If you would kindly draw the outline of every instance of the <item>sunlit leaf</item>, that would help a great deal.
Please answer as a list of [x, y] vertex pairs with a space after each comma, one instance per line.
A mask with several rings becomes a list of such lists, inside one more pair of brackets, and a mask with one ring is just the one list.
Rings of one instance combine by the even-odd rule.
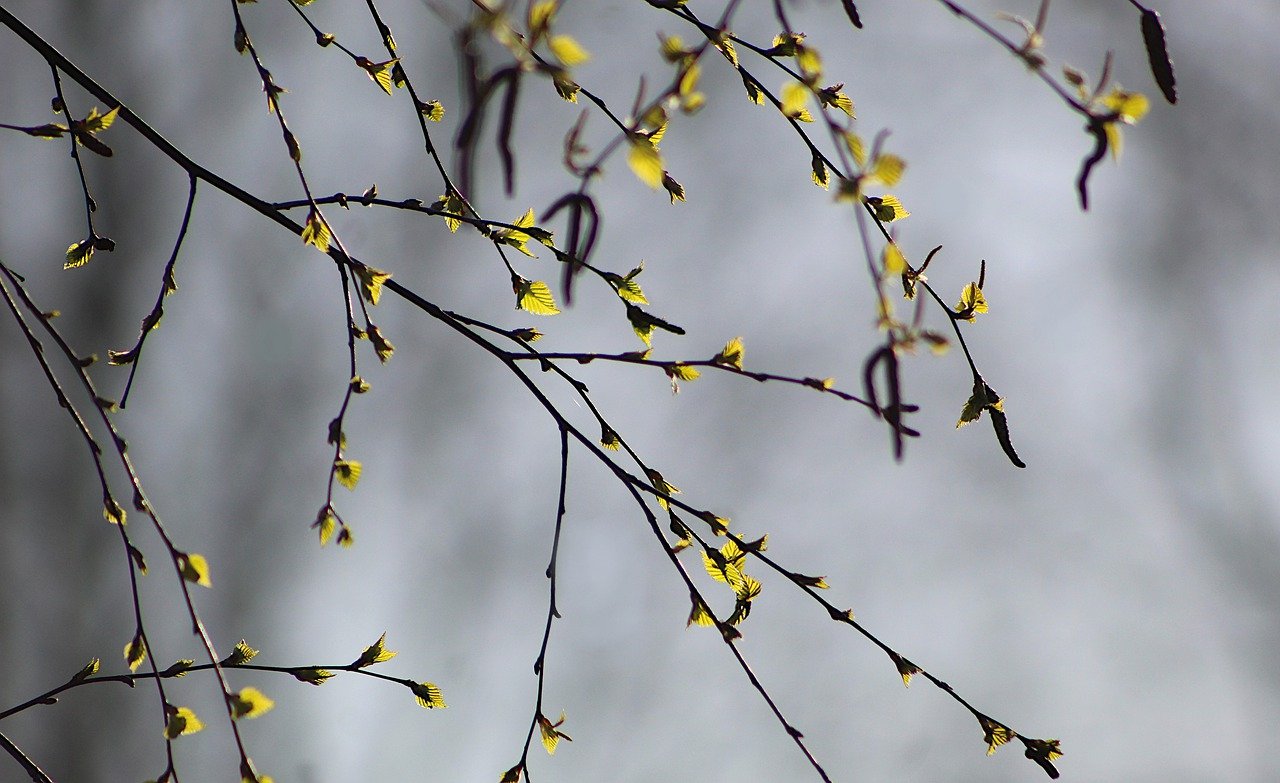
[[442, 708], [447, 707], [440, 689], [434, 684], [430, 682], [423, 682], [419, 683], [415, 682], [410, 687], [419, 705], [427, 709]]
[[199, 732], [203, 727], [202, 723], [191, 709], [186, 707], [167, 708], [168, 720], [164, 732], [165, 738], [171, 740], [180, 736], [193, 734]]
[[359, 461], [353, 460], [336, 460], [334, 463], [334, 473], [337, 480], [340, 484], [349, 490], [353, 490], [358, 482], [362, 472], [362, 465]]
[[889, 242], [886, 245], [882, 254], [882, 259], [883, 275], [887, 278], [901, 275], [907, 268], [907, 262], [896, 242]]
[[893, 652], [889, 652], [890, 656], [894, 663], [904, 683], [904, 686], [909, 687], [913, 676], [921, 673], [921, 669], [905, 658]]
[[438, 123], [442, 121], [445, 115], [445, 109], [440, 100], [433, 100], [420, 104], [419, 109], [423, 116], [430, 121]]
[[561, 64], [567, 68], [571, 68], [586, 62], [590, 57], [589, 53], [570, 35], [553, 35], [548, 41], [548, 45], [552, 53]]
[[881, 197], [869, 197], [865, 200], [873, 209], [877, 218], [882, 222], [889, 223], [909, 217], [911, 213], [906, 210], [899, 199], [895, 195], [887, 194]]
[[366, 648], [358, 659], [351, 665], [357, 668], [363, 668], [378, 663], [384, 662], [396, 656], [396, 652], [386, 649], [385, 644], [385, 631], [375, 643]]
[[372, 344], [381, 363], [386, 363], [394, 353], [395, 347], [388, 339], [383, 336], [379, 328], [375, 325], [370, 325], [366, 335]]
[[97, 673], [100, 669], [101, 664], [100, 659], [95, 657], [91, 659], [88, 663], [71, 678], [70, 683], [76, 683], [81, 682]]
[[357, 268], [357, 273], [361, 282], [362, 294], [367, 301], [376, 306], [379, 302], [383, 284], [390, 278], [392, 274], [367, 266]]
[[906, 167], [906, 163], [901, 157], [891, 154], [880, 154], [873, 162], [869, 175], [889, 188], [898, 184]]
[[259, 651], [249, 646], [243, 638], [234, 646], [233, 651], [220, 663], [225, 666], [238, 666], [249, 662], [257, 656]]
[[136, 671], [143, 661], [146, 654], [146, 644], [140, 630], [124, 648], [124, 657], [131, 672]]
[[323, 685], [326, 681], [334, 676], [334, 672], [328, 670], [317, 668], [303, 668], [293, 672], [293, 676], [300, 681], [317, 686]]
[[275, 705], [273, 701], [255, 687], [246, 687], [230, 696], [229, 702], [233, 718], [238, 719], [243, 718], [252, 719], [260, 716], [271, 710]]
[[988, 306], [982, 291], [976, 282], [969, 282], [964, 288], [959, 302], [956, 308], [956, 312], [961, 314], [962, 319], [971, 322], [976, 321], [976, 315], [988, 312]]
[[712, 358], [712, 361], [718, 364], [734, 367], [740, 370], [743, 368], [744, 347], [741, 337], [735, 337], [727, 342], [722, 350]]
[[661, 155], [657, 148], [651, 140], [644, 138], [637, 138], [632, 140], [628, 157], [628, 164], [635, 175], [643, 182], [650, 187], [656, 189], [662, 186], [664, 170]]
[[309, 212], [301, 234], [302, 242], [315, 246], [321, 253], [328, 253], [331, 239], [331, 232], [317, 209], [313, 207]]
[[519, 278], [516, 285], [517, 307], [531, 313], [541, 315], [554, 315], [560, 312], [556, 304], [552, 293], [548, 285], [542, 281], [531, 281], [523, 278]]
[[987, 756], [993, 755], [998, 747], [1005, 744], [1018, 735], [1013, 730], [985, 716], [979, 716], [979, 721], [984, 733], [984, 742], [988, 744]]
[[84, 239], [69, 246], [65, 254], [64, 270], [79, 267], [88, 263], [93, 257], [95, 249], [93, 239]]
[[210, 571], [207, 559], [202, 555], [195, 553], [179, 553], [178, 558], [178, 564], [183, 577], [186, 581], [195, 583], [204, 587], [211, 587]]

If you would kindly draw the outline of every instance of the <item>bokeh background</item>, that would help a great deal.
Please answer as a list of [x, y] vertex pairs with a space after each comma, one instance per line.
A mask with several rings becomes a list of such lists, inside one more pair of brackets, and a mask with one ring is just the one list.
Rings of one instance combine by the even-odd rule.
[[[1279, 8], [1245, 0], [1161, 3], [1182, 97], [1129, 131], [1123, 159], [1095, 171], [1092, 211], [1081, 214], [1071, 182], [1090, 143], [1076, 117], [1016, 61], [937, 3], [860, 3], [866, 30], [849, 29], [837, 2], [810, 0], [786, 7], [856, 103], [862, 134], [891, 129], [888, 145], [911, 165], [898, 193], [914, 214], [898, 230], [912, 260], [942, 243], [929, 278], [951, 297], [987, 262], [989, 314], [967, 331], [981, 371], [1004, 396], [1025, 471], [1009, 466], [986, 425], [953, 428], [970, 386], [961, 353], [911, 358], [904, 377], [923, 435], [896, 465], [883, 426], [861, 408], [807, 391], [709, 372], [674, 397], [661, 373], [620, 366], [575, 367], [618, 429], [695, 504], [728, 516], [743, 535], [770, 534], [771, 554], [792, 568], [829, 577], [831, 600], [988, 713], [1031, 736], [1062, 737], [1068, 781], [1280, 780], [1273, 740], [1280, 717], [1280, 578], [1277, 263]], [[215, 587], [197, 599], [220, 652], [246, 637], [269, 665], [345, 664], [384, 631], [399, 656], [380, 670], [440, 684], [450, 708], [426, 712], [402, 688], [349, 674], [316, 689], [283, 676], [232, 674], [277, 699], [275, 711], [243, 727], [256, 764], [279, 781], [493, 781], [517, 760], [532, 711], [556, 493], [557, 430], [505, 369], [439, 324], [388, 295], [375, 315], [399, 351], [385, 368], [361, 354], [373, 392], [356, 400], [348, 422], [349, 452], [366, 466], [359, 490], [338, 500], [359, 541], [353, 550], [319, 549], [309, 525], [323, 499], [329, 451], [324, 438], [347, 379], [341, 298], [332, 265], [240, 204], [202, 187], [162, 329], [150, 338], [127, 410], [116, 417], [152, 499], [179, 545], [210, 557]], [[875, 339], [873, 301], [851, 216], [808, 180], [808, 155], [776, 113], [747, 103], [736, 76], [713, 55], [704, 68], [708, 107], [673, 122], [662, 147], [690, 202], [673, 207], [614, 161], [596, 192], [606, 216], [598, 263], [622, 273], [641, 261], [652, 310], [689, 330], [657, 337], [657, 357], [706, 358], [741, 334], [749, 369], [835, 378], [850, 390]], [[560, 612], [549, 647], [545, 710], [575, 738], [551, 759], [534, 749], [536, 780], [806, 780], [814, 776], [712, 631], [684, 628], [689, 598], [626, 494], [583, 449], [573, 450], [560, 568]], [[106, 523], [85, 445], [54, 400], [15, 324], [5, 315], [0, 345], [0, 706], [10, 706], [65, 680], [95, 655], [114, 674], [133, 629], [124, 554]], [[741, 648], [834, 780], [1017, 781], [1042, 779], [1016, 743], [987, 759], [973, 718], [923, 680], [905, 690], [885, 655], [758, 567], [764, 583]], [[87, 161], [101, 227], [119, 246], [81, 270], [62, 271], [62, 251], [83, 232], [82, 200], [65, 144], [0, 133], [0, 253], [83, 353], [128, 347], [153, 299], [181, 217], [187, 178], [121, 123], [107, 133], [116, 157]], [[4, 3], [197, 161], [270, 200], [301, 194], [249, 61], [234, 54], [229, 3], [22, 1]], [[285, 1], [242, 6], [252, 37], [278, 81], [314, 190], [431, 200], [441, 192], [402, 94], [388, 99], [337, 51], [320, 49]], [[572, 310], [547, 321], [512, 310], [507, 274], [481, 237], [379, 210], [328, 210], [348, 248], [443, 306], [508, 326], [538, 325], [548, 349], [619, 351], [640, 347], [608, 292], [584, 285]], [[4, 721], [0, 728], [59, 781], [143, 781], [164, 769], [155, 691], [102, 684]], [[595, 56], [576, 76], [625, 113], [641, 73], [663, 82], [655, 31], [694, 37], [679, 21], [640, 2], [567, 3], [559, 19]], [[531, 80], [520, 105], [517, 198], [504, 200], [492, 155], [479, 161], [476, 198], [485, 214], [513, 217], [572, 186], [559, 164], [561, 138], [580, 112]], [[1049, 14], [1047, 55], [1097, 75], [1105, 50], [1116, 51], [1116, 79], [1155, 98], [1132, 6], [1119, 0], [1061, 0]], [[446, 150], [462, 116], [451, 29], [470, 3], [380, 2], [419, 90], [448, 107], [435, 136]], [[183, 782], [235, 779], [236, 757], [209, 677], [195, 674], [171, 686], [174, 700], [194, 706], [208, 729], [175, 744]], [[162, 660], [199, 656], [155, 536], [140, 518], [129, 527], [154, 564], [144, 583], [145, 616]], [[48, 122], [49, 70], [14, 34], [0, 30], [0, 122]], [[375, 59], [379, 43], [362, 4], [318, 3], [308, 9], [320, 26]], [[734, 32], [761, 42], [778, 32], [766, 3], [743, 3]], [[100, 365], [92, 371], [106, 394], [119, 395], [127, 372]], [[973, 2], [974, 12], [1035, 14], [1033, 4]], [[547, 253], [519, 265], [528, 277], [558, 278]], [[598, 150], [608, 124], [593, 115], [587, 141]], [[743, 61], [777, 87], [782, 75], [745, 56]], [[722, 4], [691, 0], [691, 8], [714, 19]], [[25, 779], [6, 756], [0, 781]], [[68, 85], [78, 114], [94, 102]]]

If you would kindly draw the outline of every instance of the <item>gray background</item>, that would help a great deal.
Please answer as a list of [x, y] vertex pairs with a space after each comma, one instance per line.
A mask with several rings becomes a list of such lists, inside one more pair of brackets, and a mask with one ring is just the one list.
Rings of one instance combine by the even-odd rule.
[[[608, 417], [694, 503], [730, 517], [743, 535], [771, 534], [771, 553], [791, 568], [829, 576], [829, 598], [985, 711], [1031, 736], [1062, 737], [1066, 780], [1276, 780], [1277, 694], [1277, 381], [1276, 72], [1280, 14], [1270, 2], [1162, 3], [1183, 99], [1129, 130], [1123, 161], [1096, 170], [1091, 213], [1079, 213], [1071, 181], [1089, 144], [1078, 119], [1020, 65], [936, 3], [860, 3], [867, 30], [850, 30], [836, 2], [794, 3], [790, 12], [857, 104], [862, 134], [891, 128], [889, 147], [911, 164], [899, 194], [914, 214], [898, 231], [912, 260], [943, 243], [929, 277], [952, 297], [987, 258], [989, 314], [967, 331], [982, 371], [1004, 396], [1025, 472], [1007, 465], [986, 424], [954, 430], [969, 384], [961, 353], [908, 360], [905, 386], [924, 434], [895, 465], [883, 427], [860, 408], [802, 390], [709, 373], [674, 398], [660, 372], [598, 364], [579, 370]], [[359, 540], [354, 550], [319, 549], [308, 526], [323, 498], [328, 449], [323, 438], [346, 381], [342, 310], [331, 264], [230, 199], [203, 187], [163, 326], [149, 341], [133, 399], [118, 419], [153, 501], [180, 545], [210, 556], [215, 588], [197, 596], [221, 652], [245, 636], [269, 664], [343, 664], [384, 631], [399, 656], [381, 671], [439, 683], [451, 707], [428, 713], [396, 686], [345, 675], [316, 690], [282, 676], [233, 675], [277, 699], [274, 712], [244, 727], [251, 756], [278, 781], [492, 781], [516, 761], [533, 706], [559, 448], [555, 428], [502, 367], [391, 296], [375, 312], [399, 352], [386, 368], [361, 355], [373, 392], [356, 401], [346, 429], [366, 477], [339, 501]], [[808, 156], [773, 111], [746, 103], [735, 75], [713, 56], [705, 62], [706, 110], [674, 121], [661, 148], [690, 202], [673, 208], [614, 161], [597, 192], [606, 216], [599, 264], [622, 273], [642, 259], [652, 309], [689, 329], [687, 338], [658, 335], [658, 357], [704, 358], [742, 334], [749, 369], [834, 377], [850, 390], [876, 335], [865, 269], [850, 214], [808, 181]], [[547, 714], [566, 709], [573, 744], [533, 757], [535, 780], [792, 780], [813, 775], [711, 631], [683, 628], [689, 600], [624, 491], [580, 449], [574, 450], [561, 567], [560, 611], [548, 657]], [[85, 447], [46, 387], [10, 318], [0, 329], [0, 706], [60, 683], [95, 655], [114, 673], [133, 626], [119, 537], [105, 524]], [[975, 721], [923, 680], [905, 691], [885, 656], [759, 567], [764, 584], [741, 649], [835, 780], [1042, 780], [1017, 743], [986, 759]], [[117, 157], [87, 163], [102, 226], [120, 248], [66, 273], [60, 257], [84, 226], [77, 181], [64, 144], [0, 133], [0, 253], [84, 353], [129, 346], [156, 293], [184, 202], [186, 177], [120, 123], [105, 135]], [[232, 51], [230, 4], [19, 2], [5, 4], [201, 163], [269, 199], [300, 195], [250, 63]], [[320, 49], [284, 2], [241, 6], [277, 82], [315, 190], [433, 199], [441, 191], [406, 112], [335, 51]], [[329, 212], [351, 251], [442, 305], [508, 326], [539, 325], [547, 349], [619, 351], [639, 347], [607, 291], [587, 285], [571, 312], [546, 321], [511, 310], [507, 274], [478, 235], [378, 211]], [[60, 781], [144, 780], [164, 768], [154, 689], [82, 688], [0, 726]], [[577, 76], [625, 113], [639, 72], [665, 80], [653, 31], [694, 35], [675, 19], [638, 2], [570, 3], [559, 19], [596, 56]], [[486, 215], [513, 217], [571, 187], [558, 163], [560, 139], [579, 112], [530, 79], [520, 115], [519, 195], [505, 202], [492, 161], [481, 162], [478, 201]], [[1050, 13], [1047, 54], [1097, 75], [1102, 52], [1115, 49], [1117, 79], [1154, 97], [1133, 9], [1121, 1], [1062, 2]], [[447, 22], [420, 2], [382, 3], [418, 88], [449, 108], [437, 139], [451, 140], [461, 116]], [[184, 782], [235, 779], [235, 756], [209, 678], [197, 674], [172, 687], [209, 728], [175, 744]], [[154, 564], [143, 586], [147, 620], [162, 660], [198, 656], [155, 537], [137, 514], [129, 527]], [[49, 69], [7, 30], [0, 34], [0, 122], [47, 122]], [[359, 52], [380, 51], [361, 4], [315, 3], [313, 18]], [[763, 3], [745, 3], [734, 32], [762, 42], [777, 32]], [[519, 266], [530, 277], [557, 279], [548, 253]], [[126, 373], [98, 366], [95, 378], [118, 395]], [[1035, 8], [971, 2], [981, 15]], [[588, 138], [597, 150], [607, 124], [594, 116]], [[754, 70], [776, 87], [782, 75], [755, 61]], [[0, 781], [23, 778], [6, 758]], [[80, 115], [92, 103], [68, 87]], [[721, 4], [692, 3], [713, 18]]]

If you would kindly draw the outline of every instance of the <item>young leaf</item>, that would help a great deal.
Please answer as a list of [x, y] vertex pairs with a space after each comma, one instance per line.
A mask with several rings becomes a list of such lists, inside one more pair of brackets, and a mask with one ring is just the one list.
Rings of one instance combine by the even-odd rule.
[[976, 282], [969, 282], [962, 291], [961, 298], [956, 308], [957, 316], [969, 322], [975, 322], [976, 315], [988, 312], [988, 306], [981, 289]]
[[303, 242], [314, 246], [322, 253], [328, 253], [331, 237], [331, 232], [316, 208], [312, 207], [308, 214], [301, 236]]
[[555, 35], [550, 38], [548, 44], [554, 57], [566, 68], [571, 68], [581, 64], [590, 59], [590, 54], [570, 35]]
[[395, 348], [393, 344], [381, 334], [380, 329], [375, 325], [371, 324], [366, 332], [366, 336], [371, 342], [380, 361], [385, 364], [390, 359], [394, 352]]
[[208, 562], [204, 556], [196, 553], [178, 553], [178, 565], [184, 579], [204, 587], [211, 587], [211, 582]]
[[379, 302], [383, 285], [390, 278], [392, 274], [367, 266], [362, 266], [357, 271], [361, 284], [362, 295], [371, 304], [376, 306]]
[[70, 683], [77, 683], [81, 682], [97, 673], [100, 669], [100, 659], [95, 657], [72, 677]]
[[410, 687], [419, 705], [427, 709], [442, 708], [447, 707], [440, 689], [434, 684], [430, 682], [424, 682], [418, 683], [414, 682]]
[[204, 726], [191, 709], [184, 707], [169, 707], [165, 710], [168, 714], [168, 721], [163, 734], [167, 740], [173, 740], [180, 736], [193, 734], [199, 732]]
[[651, 188], [656, 189], [662, 186], [664, 170], [660, 152], [653, 142], [647, 138], [641, 137], [632, 139], [628, 156], [628, 163], [635, 176]]
[[386, 649], [385, 644], [385, 631], [375, 643], [366, 648], [358, 659], [351, 664], [353, 666], [357, 668], [363, 668], [378, 663], [384, 662], [396, 656], [397, 653]]
[[542, 743], [549, 755], [553, 755], [560, 739], [572, 741], [570, 737], [558, 729], [565, 721], [566, 717], [563, 711], [558, 720], [553, 722], [540, 714], [536, 717], [540, 731]]
[[336, 460], [334, 463], [334, 471], [337, 481], [348, 490], [354, 490], [360, 478], [362, 471], [362, 465], [359, 461], [353, 460]]
[[233, 719], [243, 718], [252, 719], [260, 716], [271, 710], [274, 706], [274, 702], [255, 687], [247, 687], [230, 696], [229, 702]]
[[356, 64], [365, 70], [368, 76], [388, 95], [392, 94], [392, 73], [394, 66], [399, 62], [398, 58], [379, 63], [375, 63], [364, 57], [356, 57]]
[[726, 343], [723, 349], [711, 359], [718, 364], [734, 367], [740, 371], [743, 367], [744, 346], [741, 337], [735, 337]]
[[259, 651], [249, 646], [243, 638], [234, 646], [233, 650], [225, 659], [221, 661], [221, 665], [226, 666], [237, 666], [247, 663], [257, 656]]
[[328, 670], [317, 668], [303, 668], [293, 672], [293, 676], [300, 681], [317, 686], [323, 685], [326, 681], [334, 676], [334, 672]]
[[131, 672], [136, 671], [143, 661], [146, 654], [146, 644], [140, 629], [128, 644], [124, 647], [124, 656], [127, 664]]
[[65, 256], [64, 269], [76, 268], [85, 265], [92, 259], [95, 249], [93, 240], [90, 238], [74, 243], [68, 247]]
[[548, 285], [542, 281], [531, 281], [524, 278], [518, 278], [515, 282], [515, 289], [517, 300], [517, 308], [537, 315], [554, 315], [560, 312]]

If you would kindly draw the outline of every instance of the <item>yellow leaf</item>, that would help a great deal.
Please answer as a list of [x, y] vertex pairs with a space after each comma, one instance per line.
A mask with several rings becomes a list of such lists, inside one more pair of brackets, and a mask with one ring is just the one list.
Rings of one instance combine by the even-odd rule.
[[72, 244], [67, 249], [65, 256], [64, 270], [79, 267], [88, 263], [93, 257], [95, 248], [92, 239], [87, 239]]
[[365, 266], [358, 269], [357, 273], [361, 281], [362, 293], [365, 299], [375, 306], [379, 303], [383, 284], [392, 276], [388, 273], [371, 267]]
[[979, 720], [984, 732], [984, 742], [988, 744], [987, 755], [993, 755], [998, 747], [1008, 742], [1018, 735], [1012, 730], [982, 715]]
[[375, 325], [370, 325], [366, 335], [372, 344], [381, 363], [386, 363], [390, 359], [394, 352], [394, 345], [386, 338], [381, 333], [379, 328]]
[[740, 370], [743, 368], [744, 347], [741, 337], [735, 337], [726, 343], [723, 349], [715, 356], [711, 359], [715, 363], [734, 367]]
[[693, 600], [693, 605], [687, 622], [687, 626], [696, 625], [704, 627], [715, 626], [715, 620], [704, 603], [695, 597]]
[[127, 664], [131, 672], [136, 671], [143, 661], [146, 654], [146, 645], [140, 631], [124, 648], [124, 656]]
[[531, 313], [541, 315], [554, 315], [560, 312], [548, 285], [542, 281], [531, 281], [520, 277], [517, 287], [517, 307]]
[[420, 105], [420, 112], [431, 122], [441, 122], [445, 115], [445, 109], [442, 103], [438, 100], [432, 100]]
[[809, 90], [804, 84], [792, 81], [783, 86], [781, 93], [781, 111], [790, 118], [798, 119], [807, 101], [809, 94]]
[[628, 164], [635, 175], [643, 182], [651, 188], [656, 189], [662, 186], [664, 170], [661, 156], [654, 142], [645, 138], [633, 138], [628, 156]]
[[304, 668], [292, 672], [296, 679], [303, 682], [317, 686], [323, 685], [326, 681], [334, 676], [334, 672], [328, 670], [316, 668]]
[[537, 38], [549, 27], [558, 5], [557, 0], [540, 0], [530, 7], [528, 25], [532, 37]]
[[1116, 87], [1106, 96], [1102, 99], [1102, 103], [1109, 109], [1116, 113], [1120, 122], [1132, 125], [1140, 121], [1149, 112], [1149, 100], [1141, 93], [1126, 91]]
[[357, 660], [351, 665], [358, 668], [363, 668], [373, 664], [387, 661], [396, 656], [397, 653], [386, 649], [385, 644], [385, 631], [376, 642], [365, 649]]
[[1107, 140], [1108, 148], [1113, 160], [1118, 162], [1121, 156], [1123, 149], [1123, 135], [1120, 126], [1118, 122], [1110, 122], [1104, 124], [1104, 130]]
[[600, 443], [602, 447], [614, 451], [620, 450], [621, 445], [621, 441], [617, 433], [613, 430], [609, 428], [603, 428]]
[[231, 696], [230, 703], [233, 718], [237, 719], [244, 718], [252, 719], [260, 716], [271, 710], [274, 706], [274, 702], [255, 687], [246, 687]]
[[686, 96], [694, 92], [700, 76], [700, 67], [695, 63], [691, 63], [681, 76], [678, 83], [678, 94], [681, 96]]
[[202, 555], [194, 553], [181, 553], [178, 557], [178, 562], [183, 578], [187, 581], [206, 587], [211, 587], [209, 568], [206, 558]]
[[120, 107], [116, 107], [105, 114], [100, 115], [96, 106], [91, 109], [89, 114], [83, 122], [83, 129], [91, 133], [95, 133], [102, 130], [109, 128], [116, 118]]
[[373, 63], [366, 58], [360, 57], [356, 61], [366, 72], [373, 81], [388, 95], [392, 95], [392, 72], [394, 67], [398, 62], [398, 57], [379, 63]]
[[887, 278], [899, 276], [905, 272], [907, 268], [907, 263], [905, 258], [896, 243], [891, 242], [886, 245], [882, 255], [883, 271], [883, 275]]
[[313, 207], [310, 211], [301, 234], [302, 241], [306, 244], [314, 245], [321, 253], [328, 253], [331, 239], [331, 232], [317, 209]]
[[317, 525], [319, 533], [320, 546], [325, 546], [331, 540], [336, 526], [336, 520], [331, 512], [326, 511], [317, 521]]
[[900, 156], [889, 154], [881, 154], [873, 162], [872, 169], [869, 175], [890, 188], [897, 185], [901, 178], [906, 166], [905, 161]]
[[[463, 214], [464, 204], [461, 198], [455, 193], [440, 196], [436, 203], [436, 208], [444, 212], [454, 215], [459, 215]], [[456, 232], [461, 225], [462, 221], [455, 217], [444, 216], [445, 222], [451, 233]]]
[[541, 714], [537, 715], [537, 722], [540, 730], [542, 742], [549, 755], [553, 755], [560, 739], [572, 741], [571, 737], [558, 729], [566, 720], [564, 712], [554, 723]]
[[362, 465], [359, 461], [351, 460], [336, 460], [334, 463], [334, 473], [337, 480], [340, 484], [349, 490], [353, 490], [358, 482], [362, 472]]
[[697, 368], [684, 364], [672, 364], [667, 369], [667, 373], [673, 377], [683, 381], [692, 381], [697, 379], [701, 374]]
[[548, 44], [552, 53], [561, 64], [568, 69], [587, 61], [590, 57], [589, 53], [570, 35], [553, 35], [549, 40]]
[[988, 306], [981, 290], [975, 282], [969, 282], [963, 290], [961, 298], [956, 309], [966, 321], [974, 322], [976, 314], [988, 312]]
[[237, 666], [247, 663], [257, 656], [259, 651], [248, 645], [246, 641], [242, 639], [234, 646], [233, 651], [220, 663], [224, 666]]
[[168, 709], [169, 714], [168, 721], [164, 731], [165, 738], [171, 740], [180, 736], [193, 734], [199, 732], [203, 727], [202, 723], [191, 709], [184, 707]]
[[863, 140], [855, 133], [848, 131], [843, 134], [845, 143], [859, 168], [866, 166], [866, 149]]
[[911, 215], [904, 207], [897, 197], [890, 194], [880, 197], [869, 197], [865, 200], [873, 209], [878, 219], [883, 222], [888, 223], [903, 219]]
[[104, 501], [104, 518], [112, 524], [125, 525], [127, 520], [127, 512], [112, 498], [106, 498]]
[[430, 709], [447, 707], [440, 689], [435, 684], [428, 682], [422, 682], [420, 683], [413, 683], [410, 687], [415, 696], [418, 703], [422, 707]]

